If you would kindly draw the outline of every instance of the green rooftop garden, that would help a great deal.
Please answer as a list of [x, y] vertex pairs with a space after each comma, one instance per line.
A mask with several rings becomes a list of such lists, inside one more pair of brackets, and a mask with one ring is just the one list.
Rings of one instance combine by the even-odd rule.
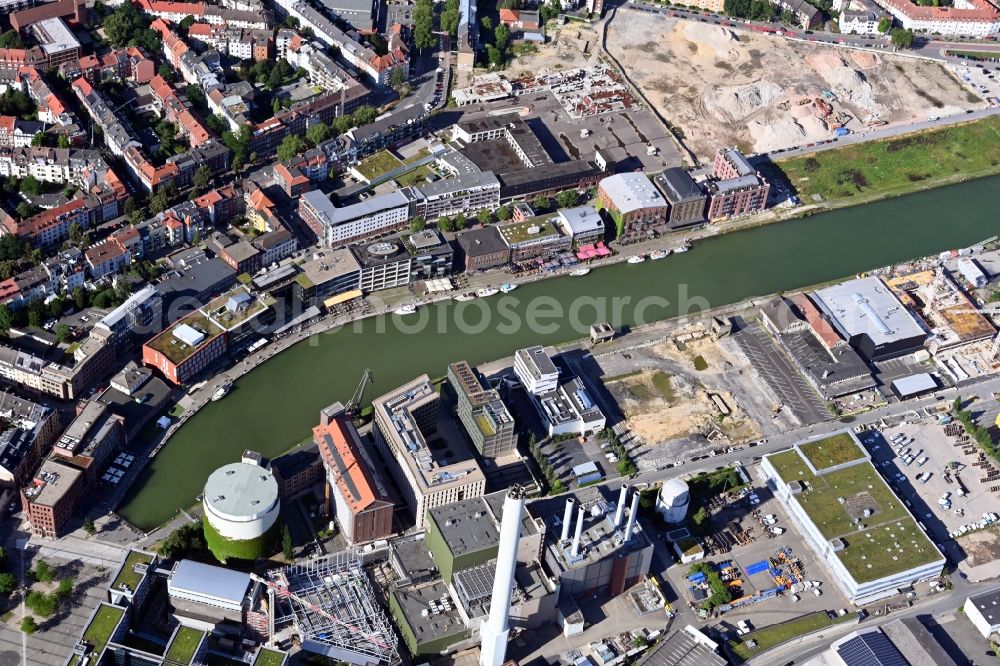
[[113, 582], [111, 587], [116, 590], [120, 590], [122, 584], [126, 585], [129, 591], [135, 591], [143, 576], [134, 571], [135, 566], [139, 564], [148, 564], [152, 561], [152, 556], [141, 552], [131, 550], [121, 570]]
[[380, 176], [400, 167], [404, 166], [404, 163], [387, 150], [382, 150], [362, 160], [354, 169], [368, 181], [374, 180]]
[[[199, 347], [222, 333], [222, 330], [200, 312], [196, 312], [181, 320], [147, 343], [147, 345], [164, 355], [176, 365], [186, 360]], [[206, 335], [205, 340], [200, 344], [194, 347], [188, 345], [174, 336], [174, 332], [180, 324], [186, 324]]]
[[821, 470], [864, 458], [864, 452], [849, 434], [842, 432], [820, 440], [809, 442], [798, 447], [802, 453], [817, 470]]
[[[536, 217], [519, 223], [514, 223], [508, 224], [498, 227], [498, 230], [507, 243], [512, 245], [527, 241], [533, 238], [540, 238], [559, 233], [551, 223], [544, 219]], [[532, 229], [538, 229], [533, 234]]]
[[282, 653], [264, 648], [261, 648], [252, 666], [281, 666], [285, 659], [285, 655]]
[[113, 632], [124, 614], [124, 608], [102, 603], [90, 623], [85, 630], [82, 636], [83, 640], [92, 645], [94, 654], [100, 654], [110, 640]]
[[857, 582], [862, 583], [938, 560], [941, 556], [870, 462], [866, 462], [814, 476], [796, 448], [766, 457], [784, 482], [799, 481], [804, 489], [793, 497], [805, 511], [825, 539], [840, 538], [846, 546], [836, 554]]
[[488, 418], [483, 414], [477, 414], [473, 416], [481, 432], [488, 437], [494, 435], [496, 431]]
[[185, 666], [189, 664], [194, 657], [195, 653], [205, 634], [203, 631], [184, 626], [180, 626], [165, 655], [165, 661], [178, 664]]
[[229, 311], [226, 306], [231, 297], [247, 293], [244, 289], [238, 288], [228, 293], [220, 296], [210, 302], [204, 307], [204, 311], [210, 315], [214, 321], [227, 329], [231, 329], [248, 320], [265, 310], [268, 306], [259, 299], [254, 297], [245, 304], [245, 308]]
[[309, 289], [315, 286], [312, 280], [304, 273], [300, 273], [295, 277], [295, 281], [304, 289]]

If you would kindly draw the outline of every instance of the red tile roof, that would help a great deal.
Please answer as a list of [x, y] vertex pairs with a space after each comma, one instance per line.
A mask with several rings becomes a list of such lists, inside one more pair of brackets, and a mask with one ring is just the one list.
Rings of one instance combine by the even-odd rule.
[[335, 419], [327, 426], [320, 425], [313, 428], [313, 436], [328, 469], [335, 472], [334, 476], [339, 490], [353, 512], [361, 512], [380, 499], [377, 492], [371, 473], [347, 431], [347, 426], [339, 419]]
[[801, 311], [817, 337], [828, 349], [832, 348], [843, 341], [843, 340], [830, 323], [825, 319], [820, 311], [805, 294], [799, 293], [790, 297], [791, 302]]

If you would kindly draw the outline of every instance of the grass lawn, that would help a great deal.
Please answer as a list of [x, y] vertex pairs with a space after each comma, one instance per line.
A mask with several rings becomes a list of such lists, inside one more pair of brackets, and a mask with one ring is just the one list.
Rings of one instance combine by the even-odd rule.
[[965, 58], [977, 60], [984, 60], [988, 61], [1000, 57], [1000, 53], [992, 52], [964, 51], [950, 51], [951, 55], [961, 58]]
[[169, 416], [176, 418], [180, 416], [186, 410], [181, 404], [177, 403], [171, 407], [172, 408], [168, 411]]
[[275, 651], [262, 648], [259, 652], [252, 666], [281, 666], [285, 659], [285, 655]]
[[386, 150], [382, 150], [362, 160], [354, 169], [368, 180], [373, 180], [382, 175], [399, 167], [403, 166], [403, 162]]
[[673, 389], [670, 383], [670, 377], [665, 372], [657, 371], [652, 375], [652, 381], [654, 386], [662, 399], [670, 403], [674, 402], [676, 397]]
[[707, 362], [704, 357], [699, 355], [694, 358], [693, 362], [695, 370], [702, 371], [706, 370], [709, 367]]
[[205, 634], [203, 631], [189, 627], [181, 626], [178, 631], [165, 655], [165, 659], [169, 662], [185, 665], [189, 664], [194, 656], [198, 646]]
[[799, 446], [800, 451], [817, 470], [821, 470], [848, 462], [864, 458], [864, 453], [848, 433], [839, 433], [829, 437]]
[[900, 194], [922, 188], [931, 181], [964, 176], [982, 176], [1000, 172], [1000, 118], [993, 116], [982, 120], [894, 138], [847, 146], [811, 155], [779, 161], [775, 164], [795, 188], [804, 203], [814, 203], [816, 194], [825, 200], [834, 201], [879, 194]]
[[426, 178], [433, 174], [432, 170], [424, 164], [394, 179], [400, 187], [418, 186], [426, 183]]
[[128, 556], [120, 572], [113, 582], [111, 587], [115, 589], [120, 589], [120, 584], [125, 584], [130, 591], [134, 592], [142, 578], [142, 576], [134, 571], [134, 567], [138, 564], [148, 564], [152, 559], [152, 557], [143, 553], [131, 551]]
[[[805, 488], [793, 497], [805, 511], [824, 539], [841, 538], [846, 545], [837, 555], [847, 570], [859, 583], [873, 580], [923, 564], [942, 559], [941, 555], [907, 512], [903, 505], [868, 461], [843, 469], [814, 476], [797, 450], [791, 449], [766, 457], [784, 482], [800, 481]], [[866, 508], [874, 512], [867, 518], [860, 514]], [[862, 523], [853, 524], [856, 517]]]
[[[819, 611], [779, 624], [756, 630], [740, 638], [729, 641], [729, 647], [733, 654], [744, 662], [754, 656], [799, 636], [803, 636], [830, 626], [858, 619], [855, 613], [851, 613], [831, 619], [825, 611]], [[746, 647], [746, 642], [750, 638], [758, 644], [752, 650]]]

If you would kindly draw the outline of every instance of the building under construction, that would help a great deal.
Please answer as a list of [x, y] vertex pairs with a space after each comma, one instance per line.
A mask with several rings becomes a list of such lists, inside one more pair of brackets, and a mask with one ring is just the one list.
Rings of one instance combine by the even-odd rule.
[[360, 551], [346, 550], [306, 563], [270, 571], [264, 582], [268, 589], [273, 635], [293, 634], [299, 636], [302, 649], [333, 659], [363, 666], [390, 666], [399, 662], [396, 635], [389, 621], [377, 603], [372, 585], [364, 568]]

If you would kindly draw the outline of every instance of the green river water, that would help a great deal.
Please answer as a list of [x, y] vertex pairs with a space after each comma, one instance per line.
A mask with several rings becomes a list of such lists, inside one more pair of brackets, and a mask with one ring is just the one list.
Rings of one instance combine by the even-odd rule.
[[[375, 380], [369, 399], [425, 372], [434, 378], [445, 374], [448, 362], [464, 359], [475, 364], [507, 356], [521, 346], [564, 342], [586, 336], [588, 324], [607, 319], [617, 326], [630, 326], [676, 316], [684, 293], [714, 308], [750, 297], [807, 286], [948, 249], [967, 246], [1000, 232], [995, 200], [1000, 188], [999, 176], [725, 235], [698, 243], [690, 252], [638, 265], [619, 264], [595, 270], [585, 277], [561, 277], [522, 286], [513, 293], [461, 304], [451, 302], [421, 308], [418, 315], [371, 319], [293, 346], [239, 380], [228, 398], [208, 405], [183, 426], [142, 473], [118, 511], [141, 528], [151, 528], [171, 518], [179, 507], [192, 506], [211, 470], [237, 459], [245, 448], [273, 457], [307, 437], [323, 405], [350, 399], [364, 368], [372, 368]], [[534, 327], [524, 324], [528, 314], [534, 314]], [[454, 323], [463, 317], [468, 327]], [[563, 317], [551, 313], [561, 307]]]

